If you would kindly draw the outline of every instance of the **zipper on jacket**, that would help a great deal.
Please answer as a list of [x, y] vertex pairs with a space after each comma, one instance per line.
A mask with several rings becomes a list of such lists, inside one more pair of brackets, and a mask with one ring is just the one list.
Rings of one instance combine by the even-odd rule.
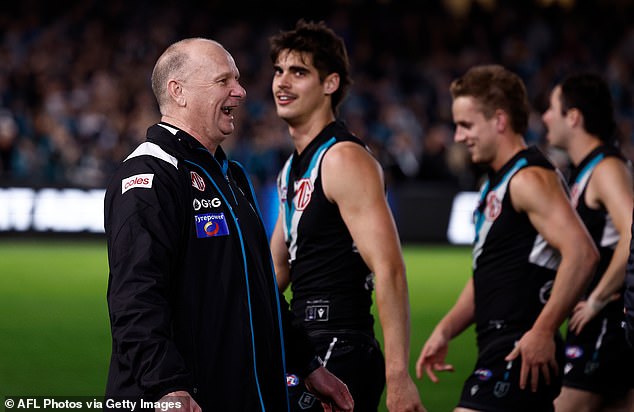
[[[246, 260], [246, 247], [241, 228], [237, 217], [231, 206], [228, 202], [223, 192], [221, 191], [216, 182], [205, 168], [194, 162], [185, 159], [185, 162], [194, 165], [202, 170], [204, 174], [208, 177], [212, 184], [216, 189], [227, 205], [235, 225], [242, 253], [242, 261], [244, 270], [247, 299], [249, 311], [249, 325], [251, 334], [252, 354], [253, 358], [254, 376], [256, 386], [262, 412], [266, 412], [265, 405], [263, 399], [261, 386], [259, 380], [255, 347], [255, 332], [254, 332], [249, 279], [249, 275], [248, 266]], [[229, 178], [223, 173], [227, 179]]]

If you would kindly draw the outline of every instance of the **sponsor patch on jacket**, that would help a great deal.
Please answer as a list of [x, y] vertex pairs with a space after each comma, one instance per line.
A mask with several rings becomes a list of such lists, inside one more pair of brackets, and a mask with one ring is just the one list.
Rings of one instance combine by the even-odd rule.
[[192, 186], [200, 191], [204, 191], [206, 186], [204, 180], [198, 173], [194, 171], [190, 171], [190, 174], [192, 182]]
[[121, 183], [122, 187], [122, 194], [129, 190], [133, 188], [151, 188], [152, 186], [154, 174], [139, 174], [123, 179]]
[[221, 213], [209, 213], [194, 216], [197, 236], [197, 238], [204, 238], [220, 236], [225, 236], [229, 234], [229, 230], [224, 213], [220, 212]]

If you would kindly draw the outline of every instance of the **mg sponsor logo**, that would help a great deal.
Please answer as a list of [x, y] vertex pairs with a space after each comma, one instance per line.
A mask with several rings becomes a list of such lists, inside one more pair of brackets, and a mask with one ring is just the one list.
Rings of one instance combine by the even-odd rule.
[[298, 211], [303, 211], [307, 207], [310, 202], [314, 188], [312, 183], [309, 178], [304, 178], [295, 182], [295, 206]]

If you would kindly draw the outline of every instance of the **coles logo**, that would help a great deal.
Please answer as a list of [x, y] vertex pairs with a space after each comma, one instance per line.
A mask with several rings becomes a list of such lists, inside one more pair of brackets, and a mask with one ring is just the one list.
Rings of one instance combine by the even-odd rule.
[[190, 173], [192, 181], [192, 186], [200, 191], [204, 191], [206, 186], [205, 187], [205, 183], [203, 179], [198, 173], [194, 171], [190, 171]]
[[307, 207], [310, 202], [312, 194], [314, 188], [312, 183], [309, 178], [304, 178], [295, 182], [295, 205], [297, 210], [302, 211]]
[[494, 221], [500, 214], [502, 209], [501, 202], [497, 197], [495, 192], [491, 191], [487, 196], [486, 201], [486, 206], [485, 213], [486, 219], [490, 221]]
[[122, 194], [129, 190], [133, 188], [151, 188], [153, 180], [154, 174], [139, 174], [123, 179], [121, 183], [122, 185]]

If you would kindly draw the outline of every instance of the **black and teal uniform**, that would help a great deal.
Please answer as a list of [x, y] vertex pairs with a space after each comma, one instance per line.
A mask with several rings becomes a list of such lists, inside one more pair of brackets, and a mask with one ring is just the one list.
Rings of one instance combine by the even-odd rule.
[[[634, 368], [633, 355], [627, 345], [622, 325], [624, 318], [623, 289], [618, 299], [608, 304], [586, 325], [579, 335], [575, 335], [571, 330], [567, 330], [566, 343], [566, 361], [564, 369], [564, 386], [592, 392], [603, 395], [607, 400], [623, 396], [630, 388], [634, 387], [634, 376], [626, 372]], [[600, 253], [600, 260], [593, 278], [583, 298], [587, 299], [592, 290], [596, 287], [609, 264], [620, 236], [605, 208], [595, 209], [588, 206], [585, 200], [587, 185], [595, 168], [603, 160], [610, 157], [626, 162], [625, 158], [615, 146], [601, 145], [589, 153], [572, 171], [569, 181], [572, 199], [578, 213]]]
[[[517, 172], [528, 167], [538, 167], [550, 170], [556, 169], [535, 146], [518, 153], [496, 172], [490, 172], [487, 180], [481, 188], [479, 204], [474, 214], [476, 232], [473, 253], [473, 276], [475, 299], [475, 320], [478, 348], [478, 358], [474, 371], [465, 382], [459, 406], [484, 411], [548, 411], [553, 409], [553, 401], [560, 391], [561, 382], [556, 379], [549, 385], [545, 385], [541, 379], [537, 392], [519, 389], [521, 358], [508, 363], [503, 359], [513, 350], [515, 343], [531, 328], [549, 297], [561, 255], [547, 243], [531, 223], [527, 214], [514, 209], [509, 191], [510, 183]], [[557, 335], [558, 359], [562, 359], [563, 349], [561, 339]]]
[[[333, 122], [314, 138], [300, 154], [296, 152], [289, 157], [278, 177], [278, 188], [285, 239], [290, 258], [290, 273], [292, 296], [291, 306], [296, 324], [305, 329], [322, 359], [328, 356], [327, 368], [346, 383], [355, 401], [355, 410], [371, 411], [376, 410], [385, 384], [385, 369], [383, 357], [373, 332], [373, 317], [370, 312], [373, 286], [372, 274], [359, 253], [336, 205], [328, 200], [324, 194], [322, 182], [322, 159], [329, 149], [341, 142], [353, 142], [362, 146], [362, 142], [350, 133], [341, 122]], [[321, 408], [290, 370], [289, 387], [291, 394], [291, 408], [298, 411], [317, 410]]]

